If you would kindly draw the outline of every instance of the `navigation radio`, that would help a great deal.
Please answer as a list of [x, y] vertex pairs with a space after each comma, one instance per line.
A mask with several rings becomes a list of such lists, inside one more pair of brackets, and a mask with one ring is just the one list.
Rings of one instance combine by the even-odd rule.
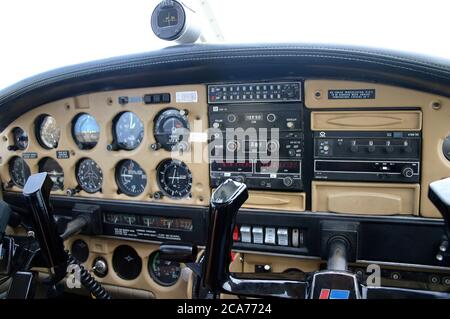
[[302, 116], [301, 87], [299, 82], [288, 82], [284, 83], [271, 83], [212, 85], [208, 86], [209, 116], [209, 126], [213, 129], [210, 170], [211, 174], [211, 183], [215, 188], [226, 179], [231, 178], [241, 182], [245, 182], [250, 189], [293, 190], [302, 190], [302, 162], [304, 146], [304, 125]]

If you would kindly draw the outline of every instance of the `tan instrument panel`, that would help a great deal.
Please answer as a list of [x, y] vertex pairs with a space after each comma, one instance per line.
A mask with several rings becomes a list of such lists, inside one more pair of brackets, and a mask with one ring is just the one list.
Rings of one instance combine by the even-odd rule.
[[[64, 170], [64, 189], [52, 191], [54, 195], [65, 195], [67, 189], [74, 189], [78, 184], [76, 177], [76, 167], [81, 159], [89, 158], [95, 161], [103, 172], [103, 183], [101, 191], [90, 194], [82, 190], [74, 196], [92, 198], [130, 200], [174, 204], [208, 206], [210, 195], [208, 161], [198, 157], [203, 155], [203, 150], [206, 143], [207, 116], [206, 89], [204, 85], [192, 85], [136, 89], [96, 93], [65, 99], [44, 105], [28, 112], [19, 118], [0, 134], [0, 154], [2, 154], [0, 172], [4, 182], [11, 180], [8, 168], [9, 161], [15, 156], [21, 156], [25, 153], [36, 153], [36, 158], [26, 160], [32, 174], [38, 172], [39, 161], [47, 157], [54, 159]], [[186, 112], [190, 128], [189, 149], [182, 152], [172, 152], [162, 149], [152, 150], [150, 146], [155, 143], [154, 130], [154, 121], [158, 114], [168, 108], [175, 108]], [[171, 158], [178, 159], [186, 164], [192, 174], [191, 195], [178, 199], [173, 199], [167, 196], [158, 199], [153, 195], [160, 190], [156, 176], [157, 165], [162, 161]], [[133, 150], [108, 151], [107, 146], [113, 142], [113, 121], [117, 116], [126, 111], [134, 112], [144, 124], [144, 135], [139, 146]], [[139, 195], [134, 197], [118, 192], [118, 186], [115, 179], [115, 170], [118, 163], [127, 159], [132, 159], [142, 167], [147, 176], [146, 189]], [[80, 149], [73, 138], [72, 130], [74, 117], [82, 113], [92, 114], [101, 128], [98, 142], [94, 148], [87, 150]], [[46, 149], [39, 144], [35, 132], [35, 120], [42, 114], [49, 115], [56, 119], [56, 124], [62, 131], [57, 149]], [[10, 151], [7, 147], [14, 143], [12, 131], [16, 127], [20, 127], [28, 133], [29, 141], [27, 149], [23, 151]], [[133, 101], [133, 97], [143, 97], [144, 95], [170, 93], [171, 103], [144, 104], [142, 100]], [[58, 151], [67, 151], [69, 158], [57, 159]], [[120, 104], [118, 99], [123, 96], [130, 98], [127, 104]], [[20, 191], [20, 188], [14, 185], [8, 185], [10, 191]], [[182, 98], [184, 93], [190, 99]]]
[[[358, 192], [366, 193], [366, 199], [383, 199], [377, 202], [384, 212], [388, 211], [381, 207], [389, 202], [396, 203], [397, 214], [403, 214], [408, 212], [413, 215], [417, 214], [417, 205], [420, 201], [420, 215], [426, 217], [441, 218], [440, 214], [427, 197], [428, 187], [430, 182], [450, 176], [450, 162], [445, 157], [442, 150], [443, 141], [450, 133], [450, 99], [423, 92], [379, 84], [359, 82], [331, 80], [306, 80], [305, 85], [305, 105], [312, 110], [312, 128], [316, 130], [370, 130], [374, 131], [399, 130], [415, 130], [422, 129], [422, 149], [420, 191], [420, 197], [417, 193], [418, 185], [403, 186], [391, 185], [380, 190], [381, 185], [372, 190], [370, 186], [361, 187], [353, 183], [332, 185], [316, 183], [313, 188], [313, 209], [319, 210], [326, 209], [331, 205], [338, 207], [342, 210], [345, 205], [349, 205], [344, 199], [351, 200], [356, 203], [351, 195], [359, 188]], [[375, 96], [364, 99], [329, 99], [329, 90], [343, 91], [350, 90], [368, 90], [373, 90]], [[374, 212], [374, 200], [360, 201], [359, 208], [364, 212]], [[385, 110], [385, 108], [395, 108], [396, 110]], [[407, 108], [416, 110], [402, 110]]]

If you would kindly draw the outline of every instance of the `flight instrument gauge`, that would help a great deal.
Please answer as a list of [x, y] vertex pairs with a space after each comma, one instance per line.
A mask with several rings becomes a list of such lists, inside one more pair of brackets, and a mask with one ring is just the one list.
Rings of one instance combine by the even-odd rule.
[[15, 127], [12, 132], [13, 136], [14, 144], [11, 148], [11, 149], [16, 150], [25, 150], [28, 146], [28, 141], [29, 141], [27, 133], [21, 128], [19, 127]]
[[149, 273], [153, 280], [159, 284], [163, 286], [170, 286], [175, 285], [180, 277], [181, 271], [180, 263], [172, 261], [164, 260], [159, 257], [160, 254], [158, 250], [150, 255], [148, 263], [148, 269]]
[[117, 166], [115, 175], [117, 184], [120, 192], [125, 194], [129, 196], [137, 196], [141, 194], [144, 190], [147, 184], [147, 177], [145, 172], [138, 163], [132, 160], [122, 160]]
[[57, 125], [56, 120], [52, 116], [46, 115], [42, 115], [37, 118], [35, 123], [36, 137], [38, 141], [41, 146], [47, 149], [53, 149], [57, 147], [60, 139], [61, 129]]
[[91, 159], [85, 158], [80, 161], [77, 166], [77, 170], [76, 177], [79, 185], [82, 189], [88, 193], [95, 193], [101, 190], [103, 181], [103, 174], [101, 169], [97, 163]]
[[113, 130], [113, 134], [115, 138], [115, 143], [119, 149], [132, 150], [136, 149], [142, 141], [144, 136], [144, 124], [136, 114], [132, 112], [127, 111], [120, 114], [116, 118]]
[[154, 136], [156, 141], [159, 145], [161, 147], [168, 151], [172, 151], [176, 147], [183, 150], [187, 149], [189, 133], [189, 124], [188, 119], [184, 110], [181, 111], [176, 109], [171, 108], [163, 111], [156, 117], [154, 127]]
[[9, 172], [12, 182], [18, 187], [23, 188], [29, 176], [31, 175], [30, 168], [26, 163], [21, 157], [15, 156], [9, 162]]
[[39, 163], [39, 172], [47, 172], [49, 177], [53, 181], [53, 185], [52, 190], [62, 190], [64, 187], [64, 172], [61, 166], [54, 159], [47, 157], [42, 159]]
[[99, 125], [96, 120], [92, 115], [86, 113], [82, 113], [75, 117], [72, 127], [72, 131], [73, 137], [76, 143], [80, 149], [85, 150], [91, 149], [96, 146], [99, 139], [100, 133], [100, 129]]
[[157, 170], [157, 178], [158, 184], [160, 188], [163, 193], [171, 198], [179, 199], [189, 195], [192, 187], [192, 175], [186, 164], [178, 160], [164, 160], [158, 165]]

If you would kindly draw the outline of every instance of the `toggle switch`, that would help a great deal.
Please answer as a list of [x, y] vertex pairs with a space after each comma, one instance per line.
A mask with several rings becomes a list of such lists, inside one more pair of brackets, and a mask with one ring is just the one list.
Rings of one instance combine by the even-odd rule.
[[241, 242], [246, 243], [251, 243], [251, 227], [249, 226], [241, 226], [240, 230], [241, 236]]
[[253, 243], [256, 244], [263, 244], [263, 228], [261, 227], [253, 227], [252, 231], [253, 237]]

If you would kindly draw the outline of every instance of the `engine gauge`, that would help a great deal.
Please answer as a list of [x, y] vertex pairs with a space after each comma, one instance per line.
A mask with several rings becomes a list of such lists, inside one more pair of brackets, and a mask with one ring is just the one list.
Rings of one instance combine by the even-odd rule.
[[160, 252], [156, 251], [149, 256], [148, 269], [149, 273], [153, 280], [159, 284], [163, 286], [171, 286], [177, 283], [178, 279], [180, 278], [181, 270], [180, 263], [176, 262], [165, 260], [160, 259], [159, 256]]
[[55, 118], [48, 115], [42, 115], [37, 118], [35, 125], [36, 131], [36, 136], [38, 141], [41, 146], [47, 149], [52, 149], [57, 147], [60, 139], [61, 129], [57, 125]]
[[192, 185], [192, 175], [186, 164], [178, 160], [165, 160], [159, 164], [157, 168], [157, 178], [158, 184], [162, 192], [166, 195], [172, 198], [178, 199], [186, 196], [190, 194], [191, 189]]
[[42, 159], [39, 163], [39, 172], [47, 172], [54, 184], [53, 185], [52, 190], [62, 190], [64, 187], [64, 173], [62, 168], [54, 159], [47, 157]]
[[114, 134], [116, 144], [119, 148], [127, 150], [131, 150], [135, 149], [139, 146], [143, 139], [144, 135], [144, 127], [143, 123], [138, 116], [134, 113], [129, 111], [119, 114], [115, 121], [114, 130], [113, 134]]
[[27, 133], [21, 128], [19, 127], [15, 127], [12, 132], [13, 136], [14, 144], [13, 148], [17, 150], [25, 150], [28, 146], [28, 141], [29, 141]]
[[103, 174], [101, 169], [96, 162], [89, 158], [85, 158], [80, 161], [77, 166], [77, 170], [76, 177], [80, 187], [85, 191], [89, 193], [93, 193], [98, 192], [102, 188], [103, 180]]
[[100, 133], [100, 129], [99, 125], [96, 120], [92, 115], [86, 113], [82, 113], [77, 116], [73, 121], [72, 131], [74, 139], [80, 149], [86, 150], [94, 148], [97, 144], [99, 139]]
[[146, 187], [147, 183], [147, 176], [145, 172], [138, 163], [132, 160], [126, 160], [119, 162], [116, 168], [116, 174], [115, 172], [116, 181], [120, 191], [121, 192], [129, 196], [138, 196], [143, 192]]
[[21, 188], [23, 188], [28, 178], [31, 174], [29, 166], [26, 163], [21, 157], [15, 156], [9, 162], [9, 172], [11, 179], [14, 184], [15, 185]]
[[189, 123], [186, 115], [182, 112], [176, 109], [166, 109], [156, 117], [154, 127], [154, 135], [155, 139], [159, 145], [163, 148], [168, 151], [172, 151], [174, 147], [181, 143], [187, 144], [188, 140], [189, 132]]

